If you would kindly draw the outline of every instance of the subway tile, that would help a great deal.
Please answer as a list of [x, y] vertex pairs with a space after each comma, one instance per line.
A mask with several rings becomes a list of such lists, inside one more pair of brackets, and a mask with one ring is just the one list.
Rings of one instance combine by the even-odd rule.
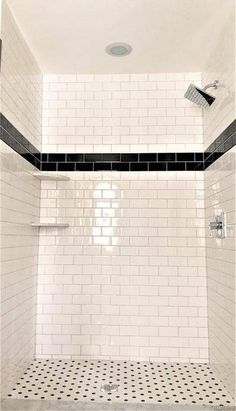
[[[149, 257], [142, 255], [147, 247], [147, 240], [152, 234], [153, 225], [154, 221], [132, 216], [126, 222], [123, 241], [126, 246], [122, 245], [122, 236], [120, 239], [121, 243], [115, 243], [116, 237], [113, 225], [104, 226], [104, 230], [110, 228], [110, 233], [114, 238], [113, 247], [120, 252], [117, 258], [108, 256], [94, 255], [93, 247], [87, 246], [85, 250], [87, 257], [82, 259], [77, 255], [76, 246], [70, 249], [75, 255], [79, 262], [84, 266], [82, 275], [73, 270], [74, 284], [83, 285], [81, 291], [76, 290], [78, 294], [73, 294], [75, 289], [68, 289], [64, 283], [64, 292], [75, 297], [74, 305], [68, 304], [65, 314], [71, 313], [72, 321], [76, 321], [78, 328], [71, 328], [71, 335], [79, 337], [76, 341], [80, 344], [81, 326], [85, 326], [82, 331], [82, 336], [88, 336], [92, 337], [91, 346], [87, 339], [88, 352], [93, 352], [93, 345], [103, 348], [101, 344], [110, 335], [119, 350], [124, 346], [130, 348], [130, 337], [133, 345], [138, 347], [145, 343], [144, 350], [153, 354], [152, 348], [159, 352], [160, 346], [150, 347], [148, 340], [150, 335], [154, 336], [158, 333], [175, 338], [177, 325], [187, 329], [187, 315], [198, 315], [187, 306], [186, 314], [184, 319], [176, 317], [177, 309], [186, 307], [188, 300], [177, 294], [179, 289], [184, 286], [183, 278], [178, 276], [178, 265], [182, 260], [169, 260], [175, 266], [162, 266], [168, 261], [158, 257]], [[150, 192], [156, 193], [158, 186], [151, 174], [139, 173], [139, 177], [129, 175], [129, 180], [124, 181], [122, 177], [115, 176], [103, 181], [104, 186], [98, 188], [105, 195], [104, 200], [108, 202], [108, 211], [112, 201], [119, 201], [122, 187], [122, 196], [130, 200], [121, 203], [124, 211], [136, 206], [141, 211], [148, 211], [150, 206], [160, 207], [168, 205], [166, 201], [150, 196]], [[97, 177], [93, 174], [84, 181], [84, 175], [77, 174], [73, 176], [69, 190], [76, 190], [78, 186], [87, 195], [91, 190], [91, 198], [95, 198], [93, 193], [101, 177]], [[171, 184], [168, 191], [164, 185], [162, 189], [173, 203], [173, 208], [175, 201], [172, 197], [183, 187], [181, 194], [183, 203], [186, 207], [185, 193], [188, 200], [188, 190], [184, 190], [185, 184], [189, 180], [182, 176], [182, 180], [171, 179]], [[144, 327], [144, 318], [155, 312], [162, 316], [159, 318], [161, 330], [156, 326]], [[135, 244], [134, 251], [139, 250], [139, 256], [132, 256], [133, 247], [127, 246], [126, 241], [127, 235], [130, 242], [133, 238], [135, 231], [128, 231], [128, 227], [137, 230], [139, 242]], [[74, 314], [79, 303], [83, 311], [88, 309], [88, 313], [84, 313], [85, 318]], [[127, 327], [127, 313], [136, 314], [131, 324]], [[170, 326], [165, 320], [175, 315], [176, 321]], [[97, 267], [92, 264], [93, 255], [99, 257], [99, 263]], [[84, 282], [82, 277], [89, 278], [93, 272], [93, 283]], [[193, 284], [190, 290], [195, 296], [198, 285]], [[168, 287], [168, 278], [170, 274], [175, 281]], [[88, 233], [93, 234], [88, 220]], [[112, 186], [116, 193], [115, 197], [111, 196]], [[157, 253], [157, 249], [150, 247], [150, 251]], [[70, 326], [72, 324], [63, 324], [63, 329]], [[110, 352], [108, 343], [108, 352], [113, 356], [112, 346]], [[166, 235], [172, 237], [172, 231], [166, 233]], [[100, 220], [95, 222], [95, 227], [100, 224]], [[119, 255], [125, 250], [128, 255]], [[101, 253], [101, 249], [97, 247], [96, 252]], [[91, 321], [85, 316], [92, 315]], [[100, 276], [102, 266], [104, 276]], [[194, 182], [195, 188], [199, 190], [196, 182]], [[65, 260], [65, 267], [70, 267]], [[141, 224], [145, 223], [145, 231]], [[104, 239], [108, 233], [104, 231]], [[129, 267], [129, 275], [127, 275], [127, 267]], [[97, 300], [91, 301], [92, 296]], [[101, 320], [104, 325], [100, 328]], [[179, 339], [179, 346], [183, 347]], [[85, 197], [81, 192], [80, 197]], [[102, 332], [101, 338], [97, 337]], [[182, 235], [185, 240], [185, 232]], [[83, 303], [87, 302], [87, 308]], [[203, 264], [200, 259], [198, 263]], [[122, 225], [122, 220], [118, 223]], [[140, 275], [145, 272], [145, 276]], [[148, 295], [138, 295], [144, 293]]]
[[101, 162], [102, 160], [102, 154], [85, 154], [85, 161], [88, 162]]
[[138, 154], [123, 154], [122, 152], [121, 157], [121, 161], [124, 162], [137, 162], [138, 160]]
[[155, 163], [151, 162], [149, 164], [149, 171], [166, 171], [167, 169], [167, 163], [165, 162], [159, 162], [159, 161]]
[[64, 154], [56, 153], [52, 154], [54, 153], [49, 153], [48, 155], [48, 159], [47, 161], [51, 163], [52, 162], [65, 162], [66, 158], [66, 155]]
[[76, 162], [75, 167], [76, 165], [76, 171], [93, 171], [94, 163], [88, 163], [90, 162], [84, 163], [82, 163]]
[[131, 161], [130, 166], [130, 170], [133, 171], [148, 171], [148, 163], [143, 162], [137, 163], [132, 163]]
[[129, 163], [112, 163], [112, 170], [115, 171], [129, 171]]
[[76, 163], [68, 162], [62, 163], [64, 162], [59, 162], [57, 168], [58, 166], [58, 171], [75, 171], [75, 167]]
[[41, 167], [41, 171], [57, 171], [57, 163], [53, 162], [55, 163], [52, 162], [50, 163], [46, 162], [43, 162], [45, 163], [42, 163]]
[[159, 153], [158, 156], [158, 161], [164, 161], [173, 162], [171, 161], [175, 162], [176, 160], [176, 154], [174, 153]]
[[[201, 256], [202, 245], [190, 243], [186, 247], [191, 255], [182, 255], [182, 241], [204, 239], [202, 232], [187, 226], [196, 215], [190, 216], [188, 212], [197, 209], [201, 203], [188, 198], [190, 188], [184, 184], [189, 181], [196, 196], [203, 190], [197, 186], [194, 172], [179, 173], [186, 161], [187, 171], [202, 163], [202, 152], [196, 154], [189, 143], [183, 142], [199, 129], [200, 109], [188, 114], [188, 122], [196, 121], [197, 128], [185, 128], [183, 111], [190, 107], [178, 93], [182, 91], [182, 79], [177, 72], [171, 75], [154, 73], [149, 75], [134, 75], [100, 76], [76, 76], [70, 83], [69, 94], [53, 94], [45, 89], [44, 96], [45, 109], [44, 117], [50, 119], [48, 108], [58, 110], [58, 119], [64, 124], [60, 130], [61, 136], [53, 136], [54, 129], [46, 126], [44, 130], [43, 169], [75, 169], [82, 172], [70, 174], [71, 182], [59, 182], [51, 188], [42, 182], [43, 205], [41, 217], [49, 218], [50, 212], [75, 213], [69, 217], [70, 227], [60, 232], [42, 229], [39, 236], [45, 240], [40, 247], [39, 266], [42, 271], [39, 288], [42, 292], [38, 307], [40, 324], [43, 331], [39, 333], [38, 345], [47, 356], [64, 354], [71, 358], [82, 355], [106, 355], [111, 358], [115, 355], [129, 357], [143, 355], [148, 357], [181, 358], [188, 362], [191, 358], [200, 359], [200, 350], [203, 345], [203, 336], [207, 326], [197, 321], [205, 312], [206, 298], [200, 285], [193, 282], [185, 286], [185, 280], [196, 276], [196, 269], [205, 277], [205, 263]], [[88, 147], [88, 152], [82, 149], [78, 152], [75, 142], [71, 151], [67, 153], [68, 147], [59, 137], [66, 137], [66, 131], [73, 132], [73, 118], [85, 120], [77, 128], [78, 138], [84, 139], [85, 144], [78, 143], [77, 147]], [[160, 92], [171, 90], [173, 85], [177, 86], [176, 102], [171, 98], [158, 98], [148, 92], [158, 80]], [[121, 93], [115, 80], [130, 83], [127, 87], [136, 88], [134, 82], [142, 81], [142, 90], [133, 90], [132, 99], [129, 93]], [[103, 131], [111, 134], [106, 137], [107, 152], [102, 150], [95, 152], [102, 143], [99, 139]], [[57, 256], [50, 237], [63, 246], [63, 254]], [[173, 218], [180, 218], [184, 229], [164, 226], [173, 224]], [[134, 147], [138, 148], [143, 143], [148, 150], [131, 153]], [[166, 123], [171, 122], [178, 117], [178, 127], [166, 127]], [[147, 128], [150, 124], [152, 134], [152, 144], [144, 141], [150, 137]], [[60, 76], [60, 84], [58, 92], [64, 93], [63, 76]], [[58, 83], [58, 79], [45, 79], [46, 84]], [[176, 335], [178, 326], [188, 337]], [[39, 312], [56, 309], [62, 313], [43, 313]], [[154, 323], [148, 327], [144, 324], [148, 317]], [[162, 342], [168, 342], [176, 345], [163, 348]], [[105, 173], [111, 169], [115, 171], [127, 171], [127, 173]], [[66, 106], [58, 104], [63, 96], [66, 100]], [[199, 258], [190, 258], [194, 248]], [[96, 94], [96, 105], [92, 105], [94, 90]], [[54, 138], [49, 151], [47, 142]], [[105, 91], [105, 77], [110, 83]], [[50, 297], [58, 308], [51, 307]], [[60, 202], [71, 198], [77, 202]], [[104, 87], [105, 94], [100, 88], [99, 80]], [[127, 133], [127, 121], [132, 129]], [[52, 278], [57, 284], [47, 284]], [[139, 173], [128, 173], [131, 162], [131, 170]], [[160, 122], [153, 124], [156, 116]], [[177, 215], [177, 211], [182, 210], [183, 215]], [[107, 242], [107, 237], [112, 238], [112, 243]], [[90, 134], [90, 143], [85, 142]], [[135, 124], [137, 117], [141, 125]], [[164, 173], [171, 169], [174, 173]], [[157, 339], [150, 341], [150, 336]], [[153, 171], [147, 174], [144, 170]], [[56, 199], [56, 204], [50, 201]], [[191, 294], [191, 299], [185, 296]]]
[[105, 170], [109, 171], [113, 168], [111, 168], [111, 163], [100, 162], [98, 163], [94, 163], [94, 171], [105, 171]]
[[67, 153], [66, 156], [66, 161], [69, 162], [83, 162], [84, 158], [84, 154], [76, 153]]
[[157, 159], [157, 154], [155, 153], [142, 153], [144, 154], [139, 154], [139, 161], [142, 162], [155, 162]]

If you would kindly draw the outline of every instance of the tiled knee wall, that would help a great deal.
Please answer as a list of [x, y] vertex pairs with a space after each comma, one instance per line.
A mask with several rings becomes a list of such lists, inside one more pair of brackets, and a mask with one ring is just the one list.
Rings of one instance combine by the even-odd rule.
[[67, 173], [72, 181], [50, 182], [42, 181], [41, 220], [49, 222], [69, 222], [70, 228], [40, 228], [37, 335], [37, 356], [48, 358], [92, 358], [149, 360], [207, 361], [207, 341], [206, 280], [204, 247], [203, 172], [153, 172]]

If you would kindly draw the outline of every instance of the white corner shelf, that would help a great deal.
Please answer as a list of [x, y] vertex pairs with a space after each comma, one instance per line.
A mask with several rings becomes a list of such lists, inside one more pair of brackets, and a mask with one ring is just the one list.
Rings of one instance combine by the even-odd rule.
[[70, 179], [70, 178], [64, 175], [59, 174], [57, 173], [39, 172], [35, 172], [33, 175], [37, 178], [41, 180], [61, 181], [69, 181]]
[[65, 223], [42, 223], [38, 222], [40, 223], [31, 223], [31, 226], [36, 227], [54, 227], [58, 228], [69, 227], [69, 224]]

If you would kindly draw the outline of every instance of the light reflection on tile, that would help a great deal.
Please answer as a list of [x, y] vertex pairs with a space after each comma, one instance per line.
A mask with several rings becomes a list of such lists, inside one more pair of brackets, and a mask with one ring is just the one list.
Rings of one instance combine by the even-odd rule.
[[[71, 203], [60, 198], [60, 208], [67, 213], [71, 210], [70, 221], [71, 227], [60, 233], [63, 250], [61, 256], [56, 256], [51, 240], [55, 243], [57, 236], [54, 231], [41, 231], [40, 236], [44, 246], [39, 260], [40, 272], [40, 299], [49, 294], [52, 300], [51, 304], [44, 304], [39, 308], [44, 311], [45, 317], [39, 312], [39, 329], [37, 351], [39, 356], [53, 355], [54, 347], [59, 357], [83, 355], [102, 358], [138, 358], [159, 360], [166, 359], [194, 360], [200, 362], [207, 358], [207, 339], [202, 330], [208, 328], [205, 319], [206, 296], [202, 289], [207, 285], [201, 281], [205, 278], [204, 235], [204, 217], [203, 202], [197, 199], [199, 190], [203, 189], [203, 181], [200, 173], [102, 173], [67, 173], [72, 179], [68, 182], [58, 182], [55, 187], [59, 197], [75, 199], [73, 208]], [[63, 283], [62, 273], [77, 286], [78, 300], [81, 305], [84, 301], [96, 311], [89, 317], [86, 329], [82, 318], [73, 314], [73, 303], [67, 311], [67, 317], [50, 315], [49, 311], [54, 309], [58, 295], [75, 298], [74, 290]], [[42, 182], [42, 197], [41, 201], [42, 217], [55, 208], [53, 203], [48, 202], [47, 192], [52, 189], [48, 182]], [[124, 331], [129, 346], [93, 343], [94, 335], [99, 335], [109, 341], [116, 336], [121, 336]], [[59, 335], [69, 337], [70, 343], [53, 344], [53, 334], [46, 334], [47, 325], [56, 325], [60, 327]], [[158, 330], [155, 350], [149, 333], [162, 318], [164, 323]], [[78, 344], [75, 351], [72, 341], [73, 334], [85, 336], [89, 339], [86, 344]], [[187, 286], [192, 297], [188, 301], [183, 288]], [[146, 335], [142, 346], [137, 344], [139, 335]], [[94, 317], [103, 313], [104, 325]], [[76, 324], [77, 328], [68, 328], [64, 321]], [[170, 322], [173, 314], [172, 309], [175, 313], [176, 326]], [[81, 199], [72, 194], [77, 190], [81, 191]], [[112, 315], [114, 306], [119, 308], [118, 314]], [[70, 354], [65, 353], [65, 345], [71, 348]], [[110, 305], [110, 310], [104, 310], [106, 304]], [[127, 330], [122, 328], [124, 323], [128, 325]], [[94, 190], [99, 193], [98, 199], [94, 194]], [[64, 310], [62, 302], [58, 309]], [[52, 277], [46, 277], [50, 270]], [[61, 189], [66, 195], [60, 196]], [[190, 326], [189, 314], [193, 322]], [[138, 328], [132, 329], [134, 322]], [[72, 270], [73, 265], [80, 268]], [[88, 287], [84, 289], [85, 279]], [[184, 331], [189, 335], [182, 337]], [[104, 193], [109, 197], [116, 198], [104, 198]], [[108, 296], [110, 303], [105, 302]], [[172, 331], [175, 335], [170, 337]]]

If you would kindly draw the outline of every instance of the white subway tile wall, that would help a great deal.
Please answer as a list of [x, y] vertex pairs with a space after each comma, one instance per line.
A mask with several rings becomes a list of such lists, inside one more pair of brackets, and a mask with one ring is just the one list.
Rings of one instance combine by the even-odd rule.
[[[206, 69], [202, 74], [202, 82], [204, 86], [218, 79], [220, 83], [220, 86], [218, 90], [209, 89], [208, 92], [217, 97], [210, 109], [203, 110], [204, 148], [205, 149], [216, 139], [235, 118], [236, 111], [235, 110], [235, 25], [234, 14], [233, 10], [231, 15], [226, 23], [223, 31], [215, 46], [215, 48], [209, 57], [209, 62]], [[228, 45], [223, 47], [218, 45]]]
[[[232, 149], [207, 169], [205, 173], [205, 196], [206, 226], [222, 210], [226, 212], [227, 228], [227, 238], [221, 240], [210, 237], [208, 228], [206, 234], [206, 257], [208, 287], [208, 307], [209, 317], [208, 321], [209, 331], [209, 356], [210, 364], [224, 383], [230, 393], [235, 396], [235, 315], [236, 311], [235, 278], [235, 185], [235, 150]], [[221, 83], [218, 90], [208, 90], [217, 98], [209, 110], [203, 110], [204, 150], [230, 125], [235, 118], [235, 19], [233, 10], [218, 40], [209, 56], [209, 63], [206, 69], [202, 74], [202, 84], [212, 83], [216, 78]], [[220, 43], [226, 45], [219, 48]]]
[[[32, 175], [34, 169], [31, 165], [2, 142], [0, 144], [1, 160], [1, 233], [1, 304], [1, 390], [3, 398], [22, 375], [35, 357], [35, 336], [38, 244], [38, 231], [30, 225], [32, 221], [39, 218], [40, 194], [40, 183]], [[5, 2], [3, 2], [2, 19], [2, 37], [3, 43], [1, 69], [1, 111], [14, 126], [34, 145], [39, 149], [41, 148], [42, 100], [42, 77], [36, 63], [19, 30]]]
[[190, 82], [201, 85], [201, 73], [158, 73], [153, 74], [85, 75], [43, 75], [43, 125], [42, 148], [44, 152], [143, 152], [202, 151], [203, 147], [202, 118], [202, 112], [200, 108], [184, 98], [184, 94]]
[[39, 218], [40, 194], [40, 182], [32, 176], [34, 169], [30, 164], [1, 141], [0, 149], [1, 209], [1, 367], [2, 385], [1, 389], [3, 398], [22, 375], [35, 357], [35, 336], [37, 276], [38, 241], [38, 230], [31, 227], [31, 222]]
[[85, 173], [67, 173], [72, 181], [43, 181], [41, 188], [41, 220], [47, 222], [66, 222], [70, 224], [70, 228], [44, 228], [40, 230], [38, 289], [37, 337], [37, 356], [45, 358], [94, 358], [169, 361], [189, 361], [204, 362], [208, 359], [207, 338], [207, 312], [204, 225], [203, 172], [153, 172], [145, 173], [91, 172]]
[[223, 381], [229, 392], [235, 396], [235, 187], [236, 183], [235, 164], [236, 150], [232, 149], [207, 169], [205, 175], [205, 196], [206, 220], [207, 226], [210, 221], [214, 221], [214, 217], [222, 210], [226, 212], [227, 224], [227, 237], [223, 239], [216, 239], [208, 234], [206, 240], [208, 284], [208, 301], [209, 323], [209, 353], [211, 365]]
[[36, 62], [15, 22], [13, 17], [7, 6], [5, 1], [3, 1], [2, 8], [2, 46], [1, 77], [1, 111], [14, 126], [37, 148], [41, 150], [42, 118], [42, 76]]

